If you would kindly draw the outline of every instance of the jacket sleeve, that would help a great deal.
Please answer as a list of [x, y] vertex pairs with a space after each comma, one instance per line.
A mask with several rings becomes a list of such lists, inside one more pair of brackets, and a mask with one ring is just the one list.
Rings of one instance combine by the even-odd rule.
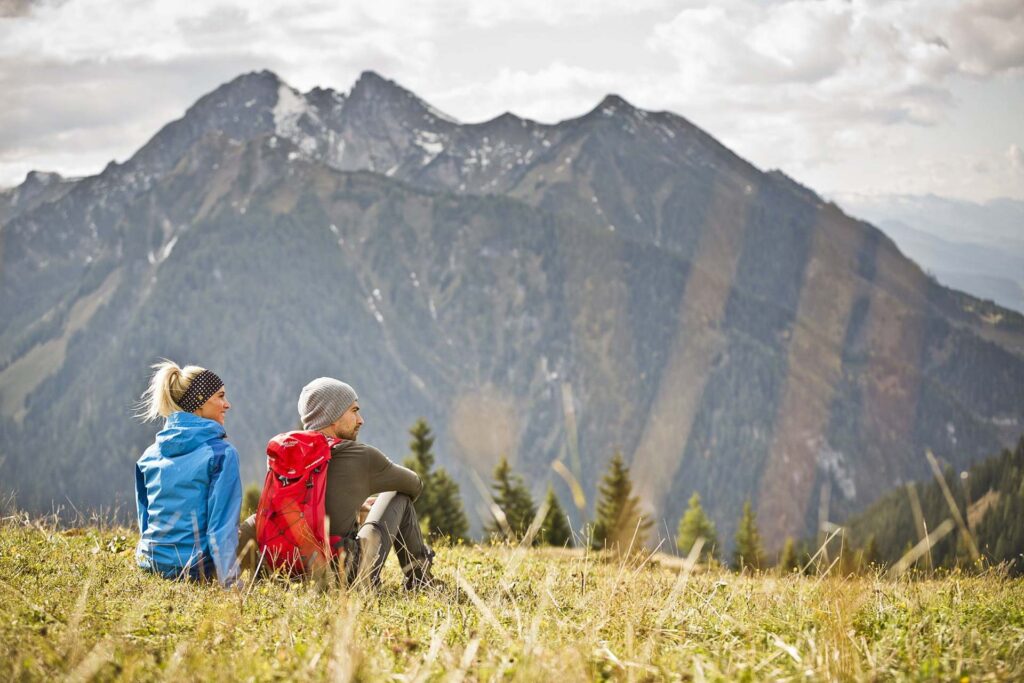
[[238, 565], [236, 559], [239, 520], [242, 495], [237, 451], [228, 443], [222, 453], [211, 459], [211, 472], [207, 516], [207, 540], [213, 559], [218, 579], [223, 585], [228, 586], [235, 582], [238, 572]]
[[380, 451], [372, 446], [366, 446], [369, 469], [370, 491], [374, 493], [389, 491], [395, 491], [406, 494], [414, 500], [418, 498], [422, 491], [423, 485], [418, 475], [413, 471], [405, 467], [395, 464]]
[[135, 465], [135, 480], [137, 513], [140, 535], [144, 534], [148, 526], [148, 500], [145, 485], [144, 477], [138, 464]]

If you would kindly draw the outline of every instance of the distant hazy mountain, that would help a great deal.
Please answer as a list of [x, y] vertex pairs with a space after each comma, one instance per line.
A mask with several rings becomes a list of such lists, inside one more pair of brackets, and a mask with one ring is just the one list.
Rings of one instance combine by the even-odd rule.
[[147, 365], [163, 356], [213, 367], [226, 380], [233, 405], [227, 431], [242, 453], [245, 479], [260, 480], [267, 437], [295, 426], [297, 391], [316, 375], [339, 375], [357, 386], [368, 422], [362, 436], [398, 459], [405, 455], [408, 427], [421, 415], [436, 429], [439, 461], [459, 476], [470, 509], [477, 508], [470, 468], [486, 479], [498, 456], [508, 455], [541, 496], [555, 459], [563, 459], [590, 495], [612, 451], [623, 450], [645, 503], [673, 529], [692, 491], [699, 491], [723, 538], [730, 537], [744, 499], [754, 500], [769, 544], [806, 532], [823, 510], [834, 520], [862, 507], [895, 483], [924, 475], [926, 446], [960, 466], [1015, 441], [1024, 423], [1024, 317], [941, 286], [900, 253], [890, 239], [778, 172], [762, 173], [677, 114], [642, 111], [613, 95], [579, 118], [548, 126], [506, 115], [474, 126], [458, 124], [390, 81], [366, 72], [347, 94], [319, 89], [300, 94], [269, 72], [244, 75], [204, 97], [127, 160], [26, 205], [23, 186], [3, 195], [6, 219], [0, 235], [0, 480], [31, 510], [72, 501], [81, 508], [130, 502], [132, 463], [156, 429], [131, 420], [131, 405], [145, 387]]
[[836, 200], [852, 214], [868, 220], [882, 228], [909, 257], [921, 265], [942, 283], [1018, 311], [1024, 311], [1024, 202], [1002, 199], [980, 204], [929, 196], [884, 195], [880, 196], [842, 195]]

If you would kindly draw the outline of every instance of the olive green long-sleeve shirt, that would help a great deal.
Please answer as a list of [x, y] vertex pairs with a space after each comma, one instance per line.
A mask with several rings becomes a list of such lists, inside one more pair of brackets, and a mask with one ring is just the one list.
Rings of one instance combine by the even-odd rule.
[[407, 495], [415, 500], [421, 493], [423, 485], [418, 475], [411, 470], [394, 463], [375, 447], [359, 442], [346, 440], [334, 445], [331, 451], [332, 457], [328, 466], [325, 499], [325, 512], [329, 520], [331, 535], [342, 536], [357, 529], [357, 514], [367, 497], [387, 491], [396, 491]]

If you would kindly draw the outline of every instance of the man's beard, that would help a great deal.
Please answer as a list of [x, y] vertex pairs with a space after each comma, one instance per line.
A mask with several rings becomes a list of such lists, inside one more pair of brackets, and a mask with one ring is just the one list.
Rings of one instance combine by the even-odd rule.
[[338, 432], [341, 439], [355, 441], [358, 434], [359, 429], [355, 428], [347, 432]]

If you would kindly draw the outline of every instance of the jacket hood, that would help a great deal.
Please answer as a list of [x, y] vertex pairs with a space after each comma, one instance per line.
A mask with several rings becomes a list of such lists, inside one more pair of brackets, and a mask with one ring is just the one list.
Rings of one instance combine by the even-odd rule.
[[193, 451], [212, 440], [226, 437], [225, 429], [220, 423], [185, 412], [175, 412], [168, 417], [164, 427], [156, 436], [156, 442], [162, 455], [169, 457], [179, 456]]

